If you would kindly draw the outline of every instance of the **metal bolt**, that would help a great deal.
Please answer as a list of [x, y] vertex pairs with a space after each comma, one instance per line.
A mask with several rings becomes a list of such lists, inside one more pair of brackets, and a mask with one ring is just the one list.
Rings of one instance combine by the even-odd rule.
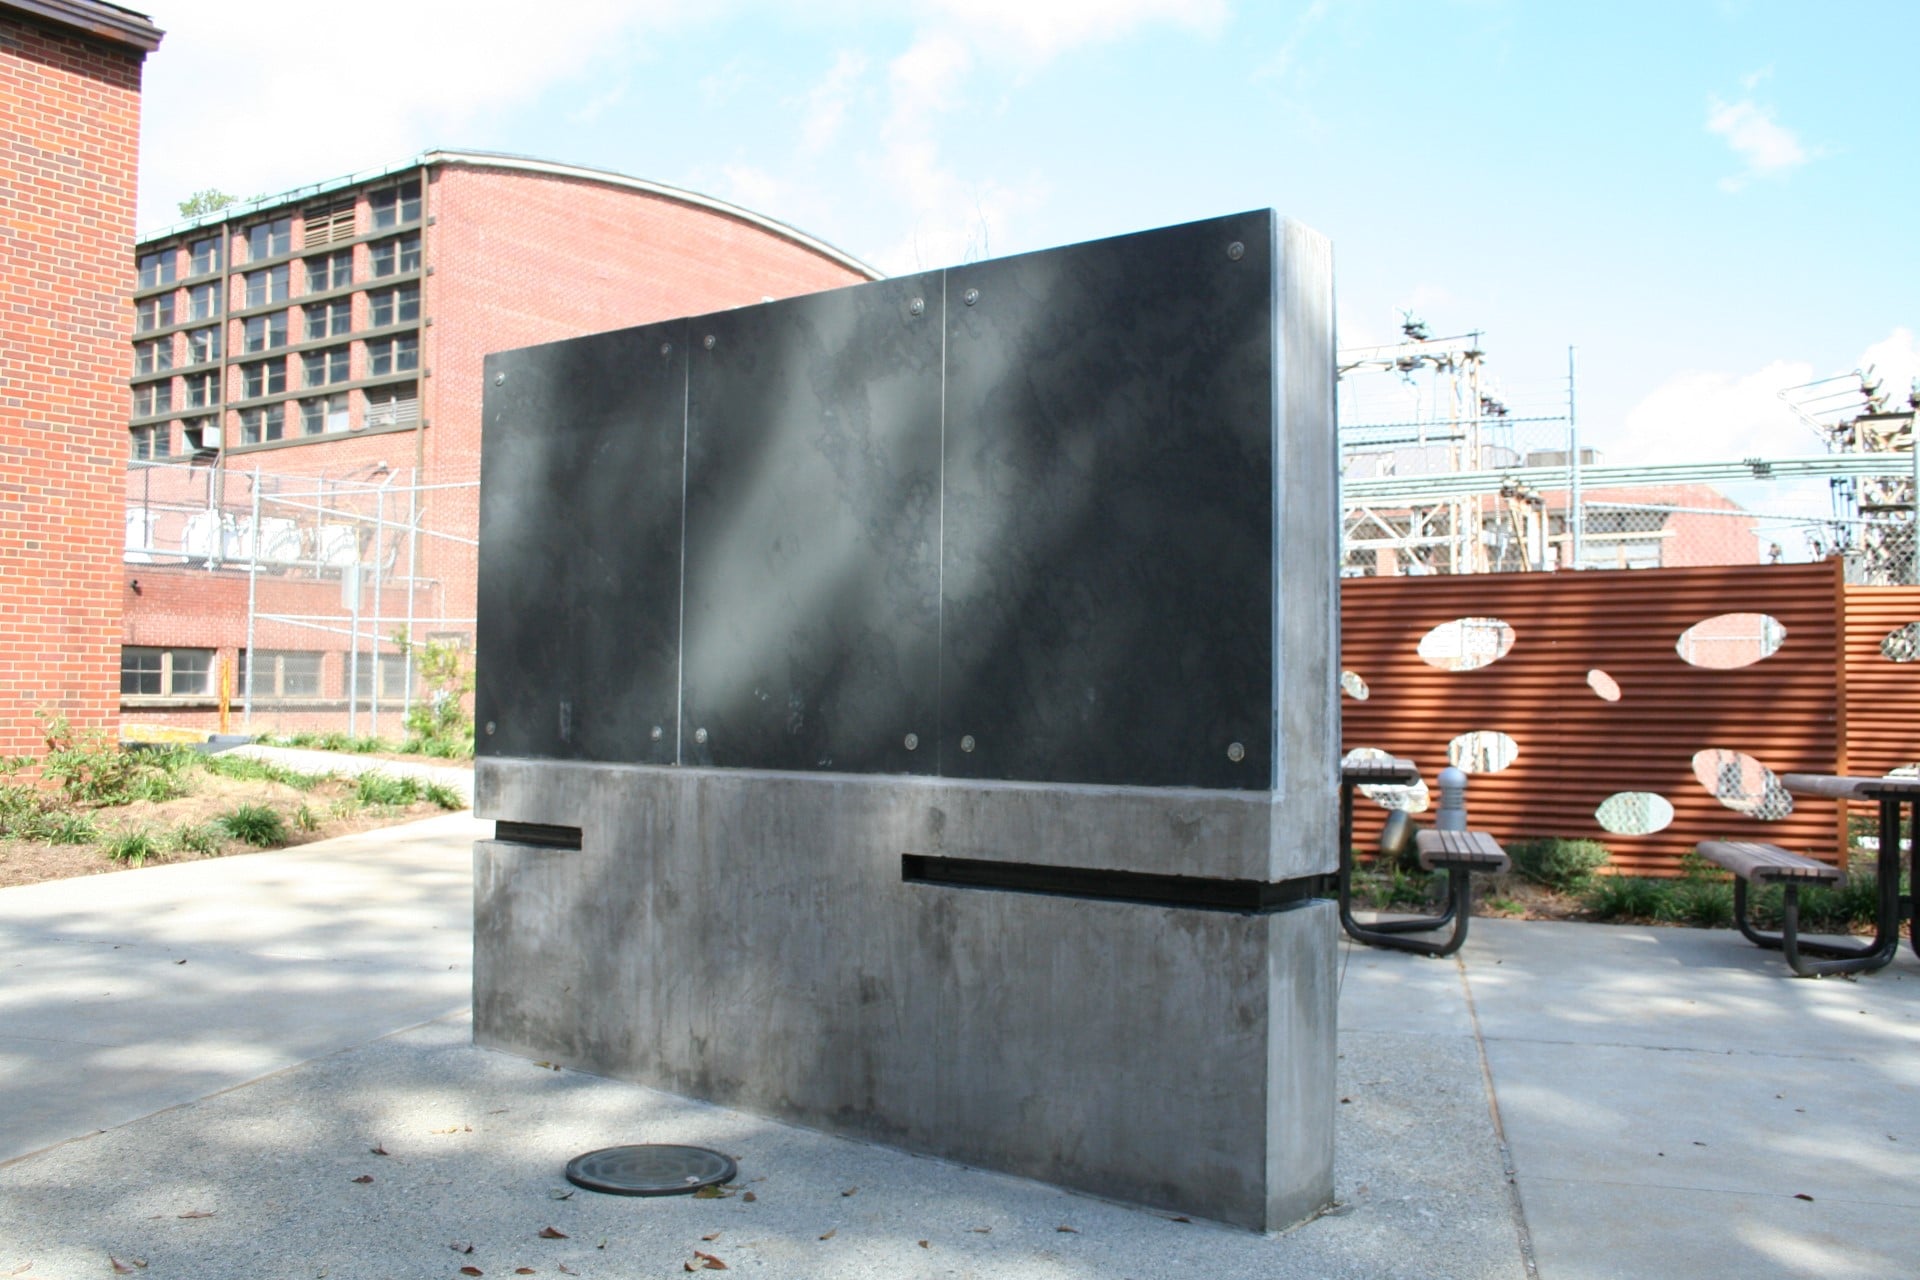
[[965, 305], [972, 306], [976, 304], [979, 299], [979, 290], [970, 288], [963, 293], [963, 301]]
[[905, 737], [904, 742], [905, 748], [909, 751], [916, 750], [919, 744], [919, 740], [917, 734], [913, 733], [908, 733]]
[[694, 739], [697, 744], [705, 744], [708, 740], [708, 731], [703, 727], [695, 730]]
[[1245, 750], [1243, 744], [1239, 742], [1232, 742], [1227, 749], [1227, 756], [1231, 762], [1238, 763], [1245, 758]]
[[1246, 248], [1242, 242], [1236, 241], [1229, 244], [1227, 251], [1227, 256], [1232, 260], [1239, 261], [1243, 256]]
[[972, 735], [964, 735], [960, 742], [961, 751], [970, 753], [975, 750], [976, 742]]
[[663, 739], [663, 727], [656, 725], [651, 728], [650, 733], [650, 740], [657, 742]]
[[660, 355], [665, 356], [671, 355], [672, 350], [672, 346], [671, 342], [663, 342], [660, 347]]
[[494, 385], [503, 385], [506, 378], [504, 372], [496, 373], [494, 381]]
[[910, 314], [916, 316], [923, 314], [925, 307], [924, 299], [917, 297], [912, 299], [909, 305]]
[[709, 334], [704, 337], [703, 342], [704, 347], [709, 350], [713, 349], [716, 343], [715, 335]]
[[485, 725], [485, 733], [489, 736], [495, 735], [496, 729], [496, 722], [489, 720]]

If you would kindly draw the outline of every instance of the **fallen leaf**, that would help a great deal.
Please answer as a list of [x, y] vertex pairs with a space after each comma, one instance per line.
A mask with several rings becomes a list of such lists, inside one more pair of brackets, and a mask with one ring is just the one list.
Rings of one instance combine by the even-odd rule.
[[850, 1197], [856, 1194], [859, 1188], [856, 1186], [843, 1190], [840, 1194], [844, 1197]]
[[558, 1269], [561, 1273], [569, 1275], [577, 1275], [578, 1273], [574, 1271], [564, 1263], [560, 1263]]
[[722, 1233], [719, 1230], [701, 1237], [704, 1242], [712, 1242], [717, 1240]]
[[1067, 1225], [1061, 1225], [1056, 1227], [1056, 1231], [1062, 1233], [1073, 1233], [1078, 1234], [1077, 1229]]
[[990, 1227], [977, 1227], [969, 1229], [972, 1233], [983, 1234], [988, 1234], [992, 1231]]
[[537, 1273], [534, 1268], [524, 1266], [515, 1269], [514, 1275], [532, 1275]]
[[465, 1254], [470, 1254], [474, 1251], [474, 1247], [470, 1242], [460, 1241], [456, 1241], [449, 1244], [449, 1248], [458, 1253]]
[[1811, 1202], [1815, 1199], [1811, 1195], [1803, 1193], [1796, 1193], [1793, 1198], [1804, 1201]]
[[377, 1143], [368, 1149], [370, 1153], [380, 1156], [387, 1156], [390, 1154], [381, 1143]]
[[1342, 1104], [1350, 1104], [1352, 1100], [1350, 1097], [1341, 1097], [1338, 1101]]
[[364, 1174], [350, 1180], [357, 1184], [370, 1184], [376, 1179], [371, 1175]]
[[31, 1269], [33, 1263], [29, 1261], [6, 1273], [9, 1276], [15, 1276], [20, 1275]]
[[703, 1200], [712, 1200], [732, 1197], [735, 1193], [733, 1191], [717, 1185], [710, 1184], [698, 1188], [693, 1194], [693, 1198]]
[[544, 1226], [538, 1234], [539, 1238], [548, 1239], [565, 1239], [569, 1238], [565, 1233], [561, 1232], [549, 1225], [550, 1226]]
[[177, 965], [183, 965], [187, 963], [187, 959], [183, 958], [173, 962]]
[[818, 1237], [823, 1241], [833, 1238], [837, 1233], [837, 1228], [833, 1228]]
[[726, 1263], [715, 1255], [701, 1251], [695, 1250], [694, 1257], [700, 1269], [711, 1270], [725, 1270], [729, 1269]]
[[1182, 1223], [1191, 1224], [1192, 1218], [1182, 1215], [1172, 1217], [1170, 1220], [1177, 1223]]
[[460, 1268], [459, 1273], [463, 1275], [478, 1277], [485, 1274], [479, 1267], [468, 1265]]
[[210, 1218], [214, 1215], [214, 1211], [191, 1210], [177, 1215], [181, 1219], [185, 1220]]
[[548, 1194], [551, 1199], [559, 1201], [563, 1201], [571, 1198], [575, 1192], [573, 1188], [551, 1188]]
[[930, 1247], [929, 1241], [925, 1239], [922, 1239], [917, 1242], [919, 1247], [925, 1249]]
[[741, 1197], [743, 1201], [748, 1203], [755, 1202], [757, 1198], [754, 1192], [749, 1190], [743, 1193]]
[[136, 1270], [146, 1268], [148, 1264], [145, 1259], [133, 1258], [124, 1261], [109, 1254], [109, 1259], [114, 1271], [121, 1274], [130, 1274]]
[[430, 1134], [435, 1135], [445, 1135], [460, 1132], [471, 1132], [471, 1125], [456, 1125], [441, 1129], [429, 1130]]

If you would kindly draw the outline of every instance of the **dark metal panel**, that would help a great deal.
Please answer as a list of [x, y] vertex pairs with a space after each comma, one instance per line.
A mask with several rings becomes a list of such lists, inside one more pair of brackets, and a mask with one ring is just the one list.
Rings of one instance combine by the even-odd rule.
[[683, 762], [772, 769], [931, 773], [937, 770], [937, 707], [940, 385], [939, 276], [901, 278], [722, 313], [693, 321], [687, 439], [686, 630]]
[[485, 364], [478, 614], [477, 748], [484, 755], [664, 764], [673, 762], [677, 724], [685, 375], [684, 320], [493, 355]]
[[1272, 214], [1263, 211], [953, 269], [946, 273], [947, 376], [944, 502], [942, 768], [949, 776], [1065, 782], [1260, 789], [1271, 785], [1274, 363]]

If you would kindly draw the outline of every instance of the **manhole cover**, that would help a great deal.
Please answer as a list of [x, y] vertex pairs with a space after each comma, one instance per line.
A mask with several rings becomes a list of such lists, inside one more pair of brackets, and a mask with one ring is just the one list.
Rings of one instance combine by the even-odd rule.
[[646, 1144], [610, 1147], [581, 1154], [568, 1163], [564, 1175], [572, 1184], [594, 1191], [618, 1195], [659, 1196], [691, 1193], [705, 1186], [729, 1182], [738, 1174], [735, 1162], [723, 1154], [703, 1148], [662, 1144]]

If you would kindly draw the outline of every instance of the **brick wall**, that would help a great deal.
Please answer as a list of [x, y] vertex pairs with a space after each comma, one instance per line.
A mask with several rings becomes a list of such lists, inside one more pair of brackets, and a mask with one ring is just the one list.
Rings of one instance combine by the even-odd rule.
[[5, 341], [0, 344], [0, 755], [37, 748], [36, 709], [58, 710], [77, 726], [112, 729], [116, 722], [121, 605], [122, 473], [126, 449], [128, 345], [141, 56], [132, 50], [84, 39], [0, 11], [0, 133], [7, 141], [0, 163], [0, 299]]

